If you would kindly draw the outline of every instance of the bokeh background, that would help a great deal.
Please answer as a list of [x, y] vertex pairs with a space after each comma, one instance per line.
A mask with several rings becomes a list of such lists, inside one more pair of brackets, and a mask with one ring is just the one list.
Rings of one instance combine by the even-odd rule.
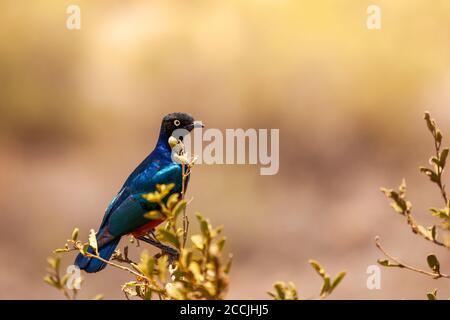
[[[374, 246], [373, 237], [379, 234], [385, 247], [408, 263], [426, 267], [425, 255], [432, 251], [440, 256], [443, 271], [450, 269], [449, 251], [436, 249], [411, 233], [401, 217], [392, 212], [378, 187], [395, 186], [406, 177], [418, 220], [431, 224], [426, 208], [440, 203], [437, 190], [416, 169], [426, 162], [434, 147], [421, 117], [429, 109], [442, 127], [446, 137], [450, 137], [450, 2], [444, 0], [350, 1], [296, 1], [292, 0], [208, 1], [13, 1], [0, 2], [0, 288], [0, 298], [48, 299], [61, 298], [60, 293], [43, 283], [47, 256], [66, 239], [77, 225], [85, 238], [90, 228], [97, 228], [106, 207], [133, 168], [147, 155], [154, 145], [162, 116], [172, 111], [187, 111], [212, 128], [280, 128], [280, 172], [274, 176], [260, 176], [257, 165], [200, 165], [195, 167], [189, 193], [195, 197], [188, 212], [200, 211], [216, 225], [223, 225], [234, 257], [229, 298], [265, 298], [275, 280], [294, 281], [302, 297], [317, 295], [321, 282], [307, 262], [310, 257], [319, 260], [332, 275], [345, 268], [349, 274], [333, 295], [335, 299], [423, 299], [427, 291], [437, 287], [444, 298], [450, 294], [448, 281], [434, 281], [404, 270], [382, 269], [381, 291], [366, 289], [366, 269], [381, 256]], [[120, 286], [129, 276], [108, 267], [104, 272], [87, 277], [80, 297], [88, 299], [101, 292], [109, 299], [123, 299]], [[382, 30], [376, 31], [366, 29], [366, 9], [372, 3], [382, 7]], [[81, 30], [66, 29], [67, 5], [74, 4], [81, 6]]]

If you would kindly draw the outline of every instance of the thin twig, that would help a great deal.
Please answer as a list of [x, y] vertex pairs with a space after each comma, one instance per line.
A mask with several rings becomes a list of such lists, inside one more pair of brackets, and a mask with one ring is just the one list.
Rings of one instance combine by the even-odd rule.
[[[190, 165], [186, 166], [183, 162], [182, 167], [182, 188], [181, 199], [183, 200], [185, 197], [185, 195], [187, 187], [187, 178], [189, 177], [190, 173]], [[183, 221], [182, 219], [183, 227], [183, 238], [182, 247], [184, 248], [186, 245], [188, 232], [189, 224], [189, 220], [186, 213], [186, 205], [183, 210]]]
[[435, 279], [442, 278], [450, 278], [450, 275], [445, 274], [441, 273], [436, 273], [423, 270], [413, 266], [408, 265], [400, 261], [387, 252], [381, 245], [379, 236], [375, 236], [375, 243], [377, 248], [389, 259], [396, 263], [395, 267], [403, 268], [419, 273], [429, 276]]
[[150, 281], [150, 279], [144, 275], [137, 272], [127, 267], [116, 264], [99, 256], [97, 256], [88, 252], [84, 254], [86, 255], [85, 256], [90, 258], [94, 258], [103, 262], [111, 266], [127, 271], [132, 274], [138, 277], [146, 279], [148, 281]]

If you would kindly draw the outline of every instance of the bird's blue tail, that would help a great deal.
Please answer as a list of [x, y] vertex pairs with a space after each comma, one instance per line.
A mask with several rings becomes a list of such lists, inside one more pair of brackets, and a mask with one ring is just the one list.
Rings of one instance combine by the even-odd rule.
[[[75, 265], [77, 265], [80, 269], [84, 270], [89, 273], [94, 273], [100, 271], [105, 268], [107, 264], [95, 258], [84, 257], [80, 252], [77, 257], [75, 261]], [[109, 260], [114, 252], [114, 251], [120, 240], [120, 238], [116, 238], [103, 246], [99, 250], [99, 256], [106, 260]], [[89, 252], [93, 253], [92, 248], [89, 248]]]

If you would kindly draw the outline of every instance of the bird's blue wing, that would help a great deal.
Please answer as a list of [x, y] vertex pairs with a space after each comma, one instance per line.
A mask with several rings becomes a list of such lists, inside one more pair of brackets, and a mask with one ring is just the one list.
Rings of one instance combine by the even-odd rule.
[[[151, 177], [150, 181], [134, 181], [136, 185], [141, 184], [146, 188], [139, 187], [135, 188], [136, 191], [125, 196], [129, 191], [125, 190], [122, 195], [120, 193], [111, 206], [108, 217], [104, 219], [103, 228], [107, 228], [110, 234], [115, 237], [127, 234], [144, 225], [150, 221], [143, 216], [146, 212], [157, 209], [157, 205], [149, 202], [143, 198], [143, 195], [156, 190], [156, 184], [168, 184], [172, 183], [176, 186], [172, 189], [171, 194], [181, 192], [182, 180], [182, 170], [180, 164], [170, 164], [157, 172]], [[141, 179], [138, 175], [137, 179]], [[144, 174], [147, 178], [149, 176]]]

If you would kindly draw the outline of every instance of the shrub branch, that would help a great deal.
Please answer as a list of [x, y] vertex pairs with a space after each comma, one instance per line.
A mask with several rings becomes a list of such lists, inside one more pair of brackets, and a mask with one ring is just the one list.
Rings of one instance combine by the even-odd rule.
[[377, 248], [382, 252], [385, 257], [389, 259], [390, 260], [378, 260], [378, 263], [384, 266], [389, 267], [394, 267], [403, 268], [419, 273], [432, 277], [433, 279], [444, 278], [450, 278], [450, 275], [445, 274], [440, 272], [440, 270], [437, 271], [439, 272], [431, 272], [406, 264], [402, 262], [398, 259], [394, 257], [385, 250], [382, 245], [381, 245], [379, 236], [375, 236], [375, 243]]

